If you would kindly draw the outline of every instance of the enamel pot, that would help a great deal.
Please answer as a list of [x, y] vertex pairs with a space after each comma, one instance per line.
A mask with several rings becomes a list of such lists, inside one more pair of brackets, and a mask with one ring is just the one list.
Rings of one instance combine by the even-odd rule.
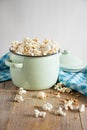
[[5, 61], [6, 65], [10, 67], [10, 72], [12, 80], [15, 86], [16, 85], [17, 87], [21, 87], [28, 90], [37, 90], [46, 89], [52, 87], [57, 81], [59, 73], [59, 65], [60, 67], [59, 58], [60, 54], [58, 51], [58, 53], [46, 56], [29, 56], [21, 55], [14, 53], [10, 51], [9, 54], [10, 52], [10, 59], [9, 59]]

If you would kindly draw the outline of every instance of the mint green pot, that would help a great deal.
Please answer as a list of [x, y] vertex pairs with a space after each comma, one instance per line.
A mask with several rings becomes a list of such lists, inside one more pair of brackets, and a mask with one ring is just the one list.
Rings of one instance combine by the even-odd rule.
[[32, 57], [26, 56], [16, 54], [12, 52], [10, 52], [10, 59], [5, 61], [6, 65], [8, 65], [10, 67], [10, 71], [13, 83], [18, 87], [23, 87], [24, 89], [31, 90], [39, 90], [46, 89], [51, 87], [56, 83], [59, 73], [59, 55], [61, 54], [57, 53], [52, 55], [46, 56], [40, 56], [34, 57], [36, 56]]

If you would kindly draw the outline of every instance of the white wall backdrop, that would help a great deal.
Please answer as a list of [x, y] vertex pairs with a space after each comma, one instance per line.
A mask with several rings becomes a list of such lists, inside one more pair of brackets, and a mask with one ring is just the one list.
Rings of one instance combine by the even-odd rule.
[[7, 52], [10, 46], [11, 41], [16, 40], [17, 40], [21, 41], [24, 37], [28, 37], [32, 38], [34, 37], [38, 37], [43, 40], [45, 38], [52, 39], [58, 42], [59, 42], [63, 49], [67, 49], [70, 50], [75, 54], [87, 62], [87, 0], [0, 0], [0, 57]]

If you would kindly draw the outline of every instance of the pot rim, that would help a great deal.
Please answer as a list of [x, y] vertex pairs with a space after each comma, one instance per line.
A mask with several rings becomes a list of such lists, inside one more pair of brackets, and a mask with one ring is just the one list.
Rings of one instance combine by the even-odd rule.
[[10, 52], [16, 55], [20, 56], [29, 57], [34, 57], [32, 58], [39, 57], [46, 57], [58, 54], [59, 52], [60, 54], [60, 50], [59, 48], [58, 52], [52, 54], [39, 56], [32, 56], [20, 54], [13, 52], [10, 48], [9, 50]]

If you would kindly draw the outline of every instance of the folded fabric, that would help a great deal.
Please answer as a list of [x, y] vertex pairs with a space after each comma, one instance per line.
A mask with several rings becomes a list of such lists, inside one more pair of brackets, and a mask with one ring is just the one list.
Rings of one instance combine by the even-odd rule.
[[5, 65], [5, 60], [9, 58], [9, 53], [5, 54], [2, 58], [1, 56], [0, 63], [0, 82], [6, 81], [11, 79], [10, 72], [10, 71], [9, 67]]
[[58, 81], [61, 82], [66, 86], [81, 93], [87, 96], [87, 66], [85, 69], [79, 72], [72, 73], [70, 72], [65, 72], [61, 70], [60, 71], [59, 77]]
[[[62, 82], [65, 86], [70, 87], [70, 88], [79, 92], [87, 96], [87, 66], [85, 69], [80, 72], [74, 72], [76, 73], [69, 72], [65, 72], [60, 69], [59, 75], [58, 82]], [[5, 60], [9, 58], [9, 53], [5, 54], [2, 58], [1, 56], [0, 63], [0, 82], [7, 81], [7, 80], [11, 80], [10, 72], [10, 68], [9, 67], [5, 65]]]

